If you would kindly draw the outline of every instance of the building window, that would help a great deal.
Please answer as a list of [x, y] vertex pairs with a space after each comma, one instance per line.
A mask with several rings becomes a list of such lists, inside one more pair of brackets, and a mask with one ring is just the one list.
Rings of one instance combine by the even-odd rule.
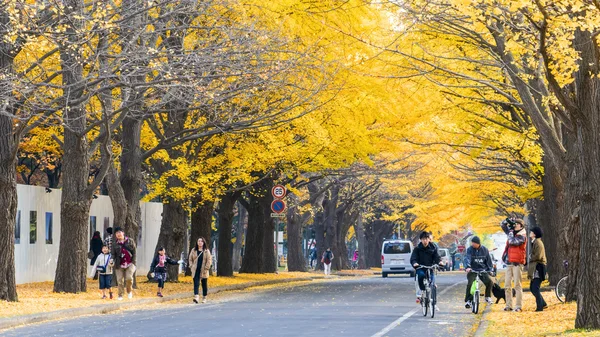
[[20, 244], [21, 230], [21, 212], [22, 211], [18, 210], [15, 225], [15, 244]]
[[30, 225], [30, 229], [29, 234], [30, 232], [30, 244], [35, 244], [37, 240], [37, 211], [30, 211], [30, 219], [29, 223]]
[[46, 215], [45, 230], [46, 228], [46, 244], [52, 244], [53, 242], [52, 236], [53, 226], [53, 214], [49, 212], [47, 212]]
[[96, 216], [90, 216], [90, 231], [89, 233], [90, 237], [90, 241], [93, 236], [96, 230]]

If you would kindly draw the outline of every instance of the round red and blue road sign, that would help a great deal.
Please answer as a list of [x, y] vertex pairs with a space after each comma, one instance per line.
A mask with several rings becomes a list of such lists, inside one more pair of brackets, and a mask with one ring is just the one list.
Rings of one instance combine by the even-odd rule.
[[277, 199], [272, 202], [271, 207], [272, 211], [279, 214], [285, 211], [286, 207], [286, 205], [285, 201]]

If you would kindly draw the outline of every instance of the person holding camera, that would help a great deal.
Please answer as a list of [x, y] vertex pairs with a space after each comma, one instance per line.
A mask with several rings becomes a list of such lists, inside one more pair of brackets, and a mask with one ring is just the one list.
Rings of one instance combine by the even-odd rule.
[[507, 266], [505, 277], [505, 288], [506, 304], [505, 311], [512, 311], [513, 300], [512, 287], [512, 282], [514, 282], [514, 287], [516, 294], [516, 305], [514, 309], [515, 312], [522, 312], [522, 303], [523, 291], [521, 281], [523, 268], [526, 263], [526, 251], [527, 239], [524, 220], [520, 219], [506, 219], [501, 223], [501, 227], [508, 237], [508, 238], [503, 256], [503, 260]]

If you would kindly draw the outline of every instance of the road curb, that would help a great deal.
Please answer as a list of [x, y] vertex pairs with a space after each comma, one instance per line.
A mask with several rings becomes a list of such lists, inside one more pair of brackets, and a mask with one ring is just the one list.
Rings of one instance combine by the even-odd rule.
[[491, 312], [492, 305], [488, 304], [487, 304], [483, 312], [478, 326], [475, 332], [474, 337], [484, 337], [489, 324], [488, 320], [487, 319], [488, 314]]
[[[194, 296], [189, 293], [179, 293], [159, 298], [147, 298], [131, 301], [127, 301], [104, 304], [98, 304], [87, 307], [75, 308], [59, 310], [50, 312], [5, 318], [0, 318], [0, 331], [23, 325], [38, 323], [54, 320], [98, 314], [103, 314], [147, 304], [152, 304], [188, 298], [191, 300]], [[310, 276], [312, 277], [294, 278], [290, 278], [278, 280], [268, 280], [264, 281], [243, 283], [234, 285], [213, 288], [208, 291], [209, 295], [227, 291], [241, 290], [253, 287], [295, 282], [320, 280], [325, 278], [322, 276]]]

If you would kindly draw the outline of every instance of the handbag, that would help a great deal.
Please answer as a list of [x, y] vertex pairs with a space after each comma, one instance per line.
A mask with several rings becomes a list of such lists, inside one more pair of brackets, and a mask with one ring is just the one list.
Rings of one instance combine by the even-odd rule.
[[91, 259], [89, 260], [93, 259], [95, 255], [93, 251], [91, 249], [88, 253], [88, 259]]

